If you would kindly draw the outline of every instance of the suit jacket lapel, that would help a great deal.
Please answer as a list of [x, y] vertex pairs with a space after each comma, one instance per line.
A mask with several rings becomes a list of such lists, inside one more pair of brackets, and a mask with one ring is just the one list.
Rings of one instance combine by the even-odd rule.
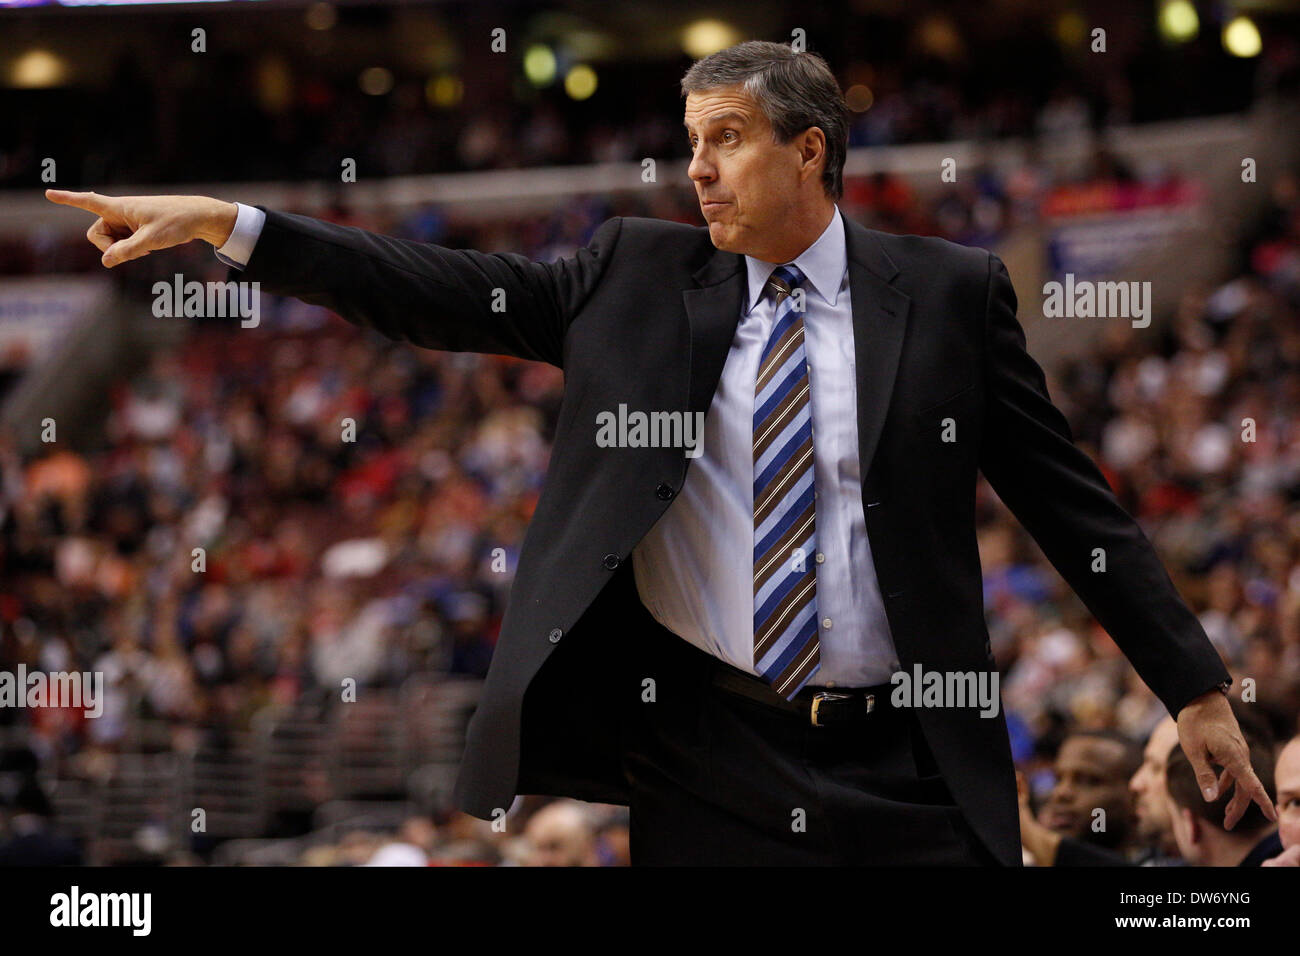
[[864, 227], [845, 217], [856, 365], [856, 387], [859, 455], [862, 480], [866, 485], [892, 397], [911, 298], [890, 284], [899, 271], [876, 238]]
[[687, 384], [687, 408], [693, 412], [707, 412], [720, 379], [721, 372], [738, 326], [745, 288], [746, 273], [743, 255], [716, 250], [708, 261], [692, 277], [700, 287], [684, 290], [682, 296], [690, 324], [690, 351]]

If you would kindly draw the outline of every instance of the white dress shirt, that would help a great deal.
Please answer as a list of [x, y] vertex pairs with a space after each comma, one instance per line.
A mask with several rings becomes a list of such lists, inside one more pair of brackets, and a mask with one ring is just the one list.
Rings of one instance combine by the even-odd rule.
[[226, 264], [242, 270], [247, 264], [265, 221], [265, 213], [258, 208], [237, 202], [237, 219], [231, 234], [223, 245], [215, 250], [217, 257]]
[[[754, 388], [761, 356], [776, 318], [776, 302], [761, 293], [776, 265], [746, 256], [749, 295], [705, 420], [702, 454], [689, 465], [684, 485], [665, 515], [633, 550], [634, 568], [641, 600], [660, 623], [698, 647], [743, 670], [756, 674], [753, 664], [753, 434]], [[888, 682], [898, 665], [872, 560], [863, 510], [858, 444], [854, 338], [844, 222], [837, 206], [823, 234], [793, 261], [805, 276], [805, 349], [809, 364], [815, 488], [816, 586], [820, 667], [810, 686], [863, 686]]]
[[[635, 580], [642, 602], [660, 623], [695, 646], [753, 674], [753, 401], [758, 364], [775, 319], [775, 301], [761, 293], [776, 265], [746, 256], [748, 293], [739, 324], [705, 420], [702, 453], [690, 463], [683, 487], [664, 515], [633, 550]], [[874, 568], [863, 510], [858, 446], [854, 339], [845, 231], [838, 205], [826, 230], [794, 262], [806, 277], [804, 322], [812, 408], [817, 552], [814, 556], [821, 665], [810, 685], [850, 687], [886, 683], [899, 666]], [[239, 203], [233, 234], [215, 253], [227, 266], [245, 267], [265, 221], [264, 212]]]

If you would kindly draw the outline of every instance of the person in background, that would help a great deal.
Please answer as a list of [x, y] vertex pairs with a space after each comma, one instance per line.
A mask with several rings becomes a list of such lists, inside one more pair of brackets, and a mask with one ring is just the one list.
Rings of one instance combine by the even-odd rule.
[[1135, 861], [1140, 865], [1172, 865], [1181, 863], [1170, 817], [1165, 774], [1169, 755], [1178, 744], [1177, 726], [1173, 718], [1165, 717], [1151, 732], [1143, 753], [1143, 763], [1130, 781], [1130, 788], [1134, 797], [1137, 842], [1142, 848], [1141, 856]]
[[1056, 782], [1038, 817], [1043, 825], [1063, 836], [1101, 847], [1119, 849], [1126, 847], [1134, 833], [1135, 820], [1129, 782], [1141, 765], [1141, 753], [1131, 739], [1112, 731], [1087, 731], [1073, 733], [1063, 741], [1055, 762]]
[[[1281, 853], [1282, 849], [1277, 826], [1252, 802], [1232, 829], [1225, 829], [1224, 821], [1234, 804], [1238, 807], [1249, 800], [1249, 796], [1235, 788], [1223, 788], [1216, 800], [1207, 803], [1200, 791], [1195, 772], [1180, 748], [1169, 755], [1166, 771], [1171, 826], [1181, 855], [1189, 864], [1198, 866], [1241, 867], [1257, 866]], [[1258, 777], [1272, 800], [1274, 791], [1274, 761], [1271, 736], [1264, 727], [1251, 722], [1239, 721], [1248, 745], [1252, 765], [1260, 768]]]
[[428, 817], [416, 814], [406, 818], [392, 840], [379, 848], [364, 865], [371, 866], [428, 866], [431, 855], [438, 842], [437, 829]]
[[1280, 854], [1263, 862], [1261, 866], [1300, 866], [1300, 734], [1285, 744], [1279, 753], [1274, 772], [1279, 820], [1278, 833], [1282, 849]]
[[1066, 835], [1045, 825], [1035, 818], [1029, 805], [1027, 787], [1021, 786], [1021, 816], [1022, 840], [1030, 862], [1040, 866], [1076, 866], [1175, 865], [1180, 863], [1170, 823], [1165, 785], [1165, 768], [1168, 754], [1178, 743], [1177, 725], [1173, 719], [1166, 717], [1152, 730], [1143, 753], [1141, 763], [1128, 782], [1133, 812], [1133, 853], [1127, 854], [1086, 841], [1080, 836]]
[[558, 800], [537, 811], [529, 820], [524, 831], [525, 851], [523, 864], [529, 866], [561, 867], [598, 866], [596, 850], [596, 833], [586, 808], [576, 800]]
[[8, 810], [8, 838], [0, 840], [0, 866], [78, 866], [84, 864], [82, 853], [76, 843], [54, 832], [52, 824], [53, 808], [38, 781], [33, 776], [27, 778], [18, 789]]

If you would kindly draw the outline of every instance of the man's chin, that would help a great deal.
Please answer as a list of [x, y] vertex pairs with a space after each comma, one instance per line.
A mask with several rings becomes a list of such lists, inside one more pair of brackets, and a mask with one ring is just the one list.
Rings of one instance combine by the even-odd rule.
[[734, 239], [730, 232], [723, 224], [716, 222], [711, 222], [709, 226], [710, 238], [712, 242], [718, 250], [731, 252], [736, 250], [730, 247]]
[[1081, 824], [1075, 817], [1057, 814], [1048, 814], [1040, 818], [1040, 823], [1050, 830], [1064, 837], [1077, 838], [1087, 829], [1086, 824]]
[[1168, 830], [1158, 826], [1138, 820], [1135, 836], [1138, 842], [1144, 845], [1158, 846], [1170, 841]]

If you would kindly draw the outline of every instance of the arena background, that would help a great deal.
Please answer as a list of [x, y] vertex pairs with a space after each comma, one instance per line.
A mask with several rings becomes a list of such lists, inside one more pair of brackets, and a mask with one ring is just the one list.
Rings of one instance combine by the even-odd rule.
[[[521, 837], [543, 798], [517, 801], [508, 835], [451, 810], [449, 799], [465, 728], [492, 651], [519, 546], [543, 478], [563, 381], [558, 369], [503, 358], [428, 352], [385, 341], [315, 307], [264, 296], [261, 323], [153, 317], [151, 287], [160, 279], [224, 280], [225, 269], [202, 242], [106, 270], [84, 234], [91, 218], [43, 199], [46, 186], [110, 194], [198, 193], [307, 214], [413, 239], [549, 260], [575, 251], [608, 216], [652, 216], [703, 225], [688, 177], [677, 80], [693, 59], [745, 39], [804, 40], [831, 64], [854, 112], [843, 213], [878, 230], [935, 235], [993, 249], [1008, 263], [1030, 345], [1076, 435], [1151, 539], [1235, 676], [1256, 682], [1259, 706], [1281, 740], [1300, 730], [1300, 130], [1300, 15], [1285, 2], [784, 2], [310, 3], [247, 0], [198, 4], [3, 4], [0, 20], [0, 670], [102, 671], [108, 691], [100, 718], [69, 709], [0, 708], [0, 860], [18, 818], [41, 820], [47, 862], [138, 863], [474, 864], [626, 862], [626, 811], [592, 805]], [[1116, 648], [982, 480], [978, 500], [987, 615], [1019, 766], [1041, 801], [1062, 736], [1078, 728], [1113, 728], [1141, 742], [1164, 712]], [[1044, 317], [1043, 283], [1064, 275], [1152, 283], [1153, 321]], [[356, 420], [356, 442], [339, 441], [339, 421]], [[340, 702], [345, 677], [358, 682], [356, 702]], [[343, 159], [355, 159], [357, 182], [340, 181]]]

